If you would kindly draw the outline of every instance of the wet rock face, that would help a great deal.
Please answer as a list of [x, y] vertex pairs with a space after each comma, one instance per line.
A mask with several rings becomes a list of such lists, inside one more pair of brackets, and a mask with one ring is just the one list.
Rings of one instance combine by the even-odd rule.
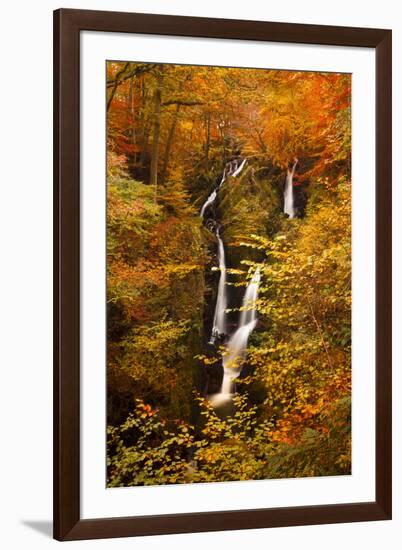
[[294, 203], [295, 213], [296, 217], [303, 218], [305, 214], [305, 212], [307, 201], [307, 194], [303, 186], [299, 186], [294, 188]]

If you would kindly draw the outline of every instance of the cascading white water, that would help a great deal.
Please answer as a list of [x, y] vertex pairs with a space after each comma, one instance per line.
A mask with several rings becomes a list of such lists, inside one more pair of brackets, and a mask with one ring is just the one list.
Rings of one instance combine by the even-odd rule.
[[217, 195], [217, 191], [215, 188], [214, 190], [209, 196], [202, 207], [201, 211], [200, 212], [200, 217], [203, 218], [206, 210], [215, 200]]
[[218, 258], [220, 273], [216, 303], [212, 331], [212, 339], [219, 338], [219, 336], [227, 334], [227, 321], [226, 319], [227, 315], [226, 311], [227, 307], [226, 271], [225, 254], [223, 242], [219, 234], [219, 228], [216, 233], [218, 244]]
[[233, 172], [232, 177], [234, 177], [238, 176], [243, 169], [246, 163], [247, 159], [244, 159], [238, 168]]
[[226, 181], [227, 177], [231, 176], [233, 177], [237, 177], [243, 169], [248, 159], [244, 159], [240, 165], [241, 166], [237, 166], [237, 160], [235, 166], [233, 169], [233, 164], [232, 162], [228, 163], [224, 170], [221, 181], [219, 185], [220, 188], [225, 181]]
[[240, 375], [249, 337], [256, 325], [257, 321], [256, 303], [260, 281], [260, 269], [257, 268], [247, 288], [243, 299], [238, 328], [231, 337], [226, 346], [226, 350], [223, 356], [223, 378], [220, 392], [212, 397], [211, 401], [213, 405], [217, 406], [230, 400], [233, 393], [234, 380]]
[[[236, 162], [236, 169], [232, 172], [231, 163], [228, 163], [224, 170], [219, 187], [223, 184], [227, 177], [231, 176], [235, 177], [241, 172], [246, 162], [245, 158], [238, 168]], [[200, 217], [203, 218], [206, 210], [209, 206], [213, 204], [217, 196], [217, 189], [214, 189], [205, 202], [202, 207], [200, 213]]]
[[226, 168], [225, 166], [222, 176], [219, 186], [220, 188], [226, 179], [227, 174], [226, 173]]
[[298, 161], [296, 158], [292, 168], [293, 169], [288, 168], [287, 173], [285, 186], [284, 193], [284, 213], [288, 214], [289, 218], [295, 218], [294, 198], [293, 183], [293, 179], [296, 167]]
[[[258, 267], [247, 287], [243, 298], [238, 327], [226, 344], [222, 362], [223, 366], [223, 377], [220, 392], [209, 397], [213, 406], [218, 406], [232, 399], [234, 384], [233, 380], [239, 376], [241, 372], [243, 360], [246, 354], [248, 340], [257, 323], [256, 303], [260, 279], [260, 271]], [[228, 332], [227, 321], [227, 301], [226, 268], [224, 244], [217, 228], [216, 233], [218, 245], [218, 258], [220, 273], [210, 344], [214, 344], [221, 336], [226, 336]], [[243, 169], [247, 161], [245, 158], [239, 165], [236, 159], [226, 164], [218, 189], [213, 190], [202, 207], [200, 215], [203, 219], [207, 209], [214, 203], [219, 189], [228, 177], [237, 177]]]

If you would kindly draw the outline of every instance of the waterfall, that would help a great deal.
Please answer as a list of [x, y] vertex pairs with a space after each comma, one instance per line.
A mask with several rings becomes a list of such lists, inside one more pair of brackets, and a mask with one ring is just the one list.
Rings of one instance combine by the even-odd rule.
[[217, 296], [213, 324], [211, 341], [223, 335], [227, 334], [226, 318], [227, 300], [226, 275], [225, 252], [223, 242], [219, 234], [219, 229], [217, 229], [216, 234], [218, 245], [218, 258], [220, 273]]
[[239, 319], [239, 326], [229, 340], [226, 346], [226, 350], [223, 356], [223, 378], [220, 392], [212, 397], [211, 401], [213, 405], [217, 406], [230, 400], [233, 393], [234, 380], [240, 375], [242, 367], [242, 362], [245, 356], [248, 340], [257, 323], [256, 303], [260, 281], [260, 269], [257, 268], [246, 290], [242, 304], [242, 309]]
[[[244, 159], [239, 167], [236, 160], [228, 163], [224, 169], [221, 180], [219, 184], [218, 189], [219, 189], [226, 179], [230, 176], [234, 177], [238, 176], [243, 169], [248, 159]], [[209, 206], [213, 204], [217, 196], [217, 189], [214, 189], [205, 202], [202, 207], [200, 213], [200, 217], [204, 219], [205, 212]]]
[[239, 167], [237, 161], [228, 162], [225, 168], [220, 182], [219, 187], [226, 181], [227, 177], [231, 176], [233, 177], [237, 177], [243, 169], [248, 159], [244, 159], [240, 165]]
[[200, 217], [203, 218], [206, 210], [215, 200], [217, 195], [217, 191], [215, 188], [212, 193], [209, 196], [202, 207], [201, 211], [200, 212]]
[[[246, 353], [248, 340], [257, 323], [256, 303], [260, 280], [260, 269], [257, 268], [245, 291], [242, 303], [238, 327], [225, 345], [222, 361], [223, 369], [223, 377], [220, 392], [209, 397], [212, 404], [218, 406], [231, 400], [234, 389], [234, 379], [240, 375], [242, 368], [242, 363]], [[215, 230], [218, 247], [218, 260], [220, 272], [210, 344], [214, 344], [228, 334], [227, 317], [226, 311], [228, 304], [226, 277], [226, 266], [224, 245], [218, 229]], [[238, 158], [226, 163], [219, 186], [213, 190], [201, 208], [200, 217], [203, 218], [208, 208], [214, 203], [219, 189], [228, 177], [237, 177], [243, 169], [247, 161], [245, 158], [240, 164]], [[292, 178], [296, 163], [291, 174]], [[213, 224], [216, 228], [216, 220]]]
[[288, 167], [287, 173], [284, 192], [284, 213], [288, 214], [289, 218], [295, 218], [294, 199], [293, 182], [293, 178], [298, 160], [296, 158], [291, 171]]
[[232, 177], [234, 177], [238, 176], [244, 167], [246, 163], [247, 159], [244, 159], [238, 168], [233, 172]]
[[219, 186], [220, 188], [222, 184], [223, 184], [226, 179], [227, 173], [226, 168], [225, 166], [222, 176]]

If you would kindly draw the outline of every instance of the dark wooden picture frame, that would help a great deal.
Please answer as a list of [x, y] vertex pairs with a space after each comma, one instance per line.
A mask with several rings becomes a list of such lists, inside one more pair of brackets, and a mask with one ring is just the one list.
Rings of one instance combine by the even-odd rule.
[[[54, 537], [59, 540], [68, 540], [258, 528], [298, 525], [365, 521], [390, 519], [392, 504], [391, 479], [391, 200], [391, 73], [392, 38], [390, 30], [325, 26], [125, 13], [62, 9], [54, 12]], [[372, 502], [278, 508], [93, 519], [80, 519], [80, 125], [80, 31], [95, 31], [280, 42], [374, 48], [376, 57], [376, 357], [376, 497]]]

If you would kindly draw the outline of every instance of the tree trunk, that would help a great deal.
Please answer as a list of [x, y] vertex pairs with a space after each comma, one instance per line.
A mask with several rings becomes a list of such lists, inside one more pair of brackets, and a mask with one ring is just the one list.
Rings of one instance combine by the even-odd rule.
[[221, 140], [222, 154], [223, 164], [225, 165], [227, 161], [227, 155], [225, 139], [225, 133], [223, 129], [224, 126], [223, 125], [221, 121], [219, 124], [219, 128]]
[[155, 202], [157, 195], [158, 171], [159, 147], [160, 124], [161, 114], [161, 103], [163, 79], [163, 68], [158, 66], [156, 78], [156, 87], [154, 95], [153, 129], [153, 138], [151, 154], [150, 173], [150, 184], [154, 186], [155, 192]]
[[166, 178], [171, 149], [178, 120], [181, 106], [180, 104], [176, 104], [176, 107], [173, 116], [166, 143], [164, 155], [162, 172], [161, 181], [164, 182]]
[[147, 155], [148, 151], [149, 131], [149, 123], [148, 118], [149, 118], [146, 114], [147, 111], [148, 93], [147, 94], [148, 87], [145, 86], [144, 75], [141, 79], [140, 88], [141, 106], [139, 109], [139, 128], [142, 128], [141, 133], [141, 150], [139, 158], [139, 163], [142, 169], [146, 164]]
[[[171, 125], [169, 131], [164, 154], [162, 173], [161, 181], [164, 182], [166, 178], [171, 148], [174, 140], [174, 136], [179, 116], [180, 109], [185, 102], [177, 101], [175, 108]], [[190, 75], [187, 75], [185, 79], [181, 80], [178, 88], [179, 96], [184, 88], [185, 82], [189, 81]], [[167, 105], [171, 103], [169, 101], [165, 101], [162, 105]]]
[[[129, 131], [130, 141], [133, 146], [137, 145], [136, 144], [136, 135], [135, 112], [135, 98], [134, 75], [130, 79], [128, 98], [127, 107], [127, 118]], [[136, 164], [137, 158], [137, 154], [135, 149], [133, 153], [133, 158], [134, 164]]]
[[209, 111], [206, 115], [205, 120], [206, 131], [205, 152], [205, 164], [206, 170], [208, 170], [209, 160], [210, 140], [211, 119], [211, 115]]

